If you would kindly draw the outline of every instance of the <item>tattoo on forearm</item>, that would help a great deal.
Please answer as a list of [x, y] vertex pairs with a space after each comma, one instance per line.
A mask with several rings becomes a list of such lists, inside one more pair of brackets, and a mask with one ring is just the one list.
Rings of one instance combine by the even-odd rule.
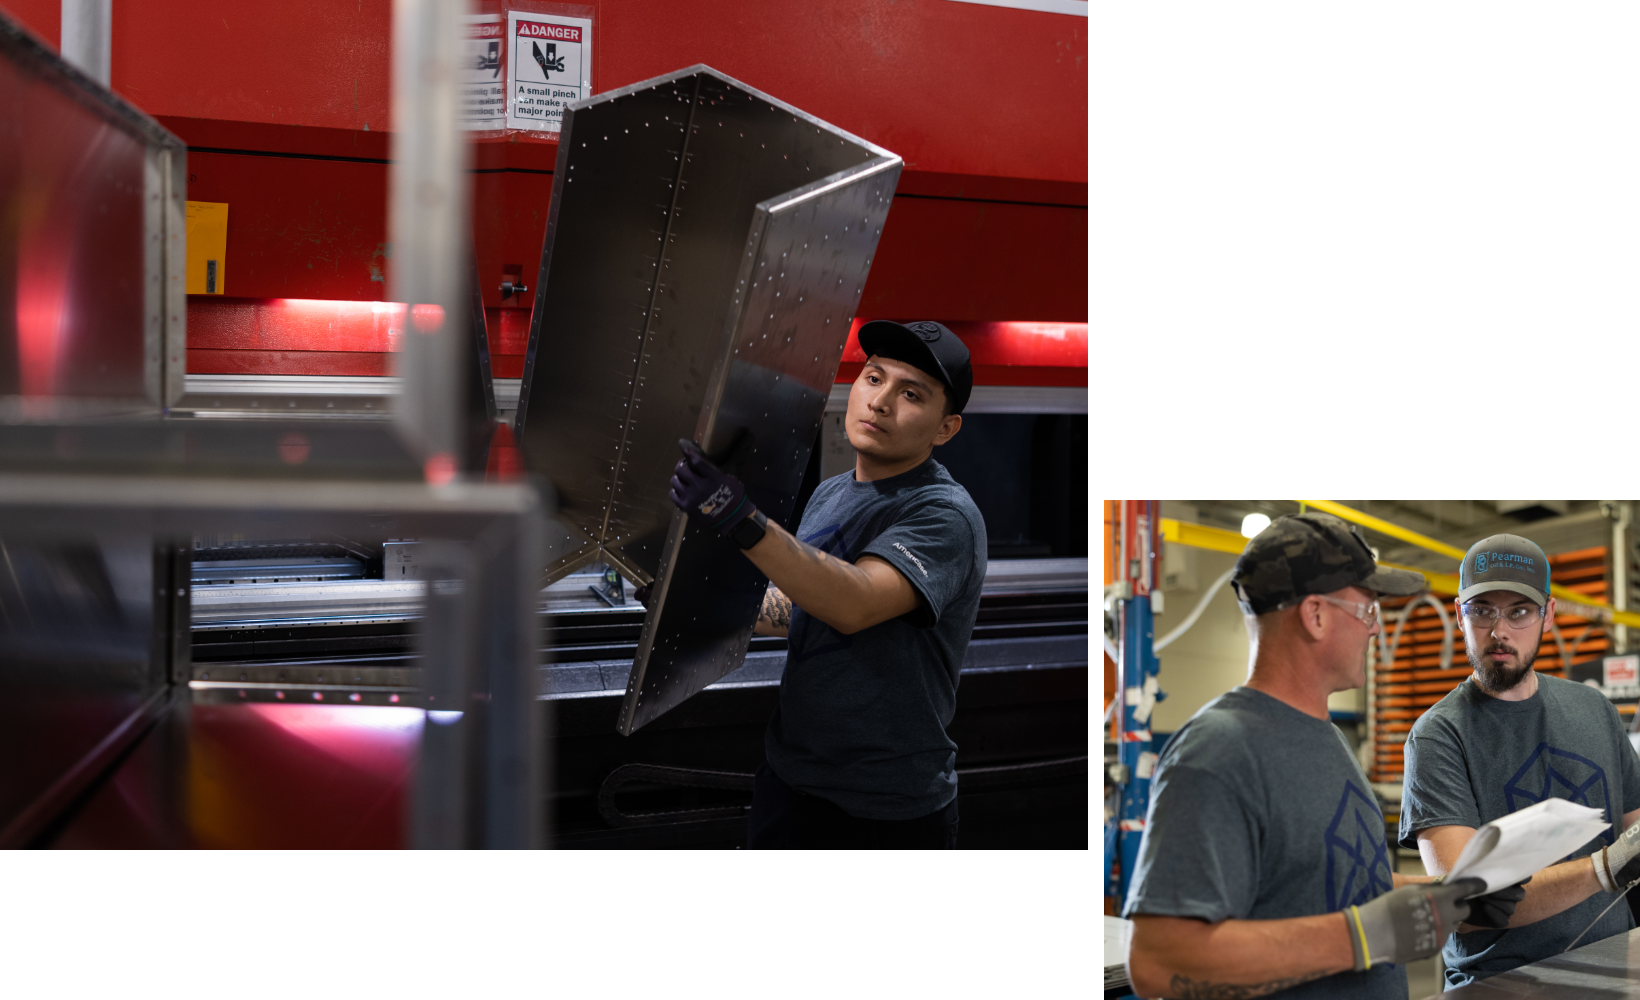
[[766, 591], [758, 619], [776, 628], [789, 628], [793, 604], [778, 588], [771, 585]]
[[1200, 981], [1177, 974], [1172, 975], [1166, 996], [1175, 1000], [1239, 1000], [1263, 996], [1276, 991], [1287, 989], [1331, 974], [1324, 970], [1317, 970], [1293, 977], [1279, 979], [1256, 984], [1231, 984]]

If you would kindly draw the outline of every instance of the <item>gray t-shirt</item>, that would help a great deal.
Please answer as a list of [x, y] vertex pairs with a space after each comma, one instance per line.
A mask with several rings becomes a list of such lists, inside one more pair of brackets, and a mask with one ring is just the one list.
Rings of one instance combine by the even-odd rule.
[[[1597, 689], [1540, 674], [1537, 694], [1523, 701], [1503, 701], [1483, 694], [1470, 678], [1429, 709], [1413, 726], [1405, 750], [1405, 778], [1399, 830], [1400, 845], [1416, 849], [1418, 830], [1455, 824], [1474, 828], [1552, 796], [1604, 810], [1608, 820], [1620, 826], [1623, 814], [1640, 807], [1640, 762], [1612, 705]], [[1593, 897], [1556, 915], [1519, 928], [1481, 930], [1453, 935], [1443, 950], [1448, 985], [1458, 986], [1558, 954], [1612, 901], [1612, 895], [1597, 891]], [[1615, 905], [1579, 942], [1585, 944], [1629, 930], [1634, 924], [1628, 905]], [[1584, 857], [1613, 842], [1609, 831], [1569, 854], [1567, 860]]]
[[851, 472], [821, 482], [810, 499], [797, 534], [803, 542], [851, 563], [868, 554], [887, 560], [909, 581], [920, 599], [917, 610], [846, 636], [795, 607], [790, 621], [788, 654], [778, 705], [766, 731], [766, 755], [773, 772], [788, 785], [827, 799], [858, 818], [908, 820], [942, 809], [956, 796], [955, 745], [945, 732], [954, 712], [958, 677], [975, 622], [987, 566], [987, 539], [983, 517], [965, 490], [931, 458], [917, 468], [888, 479], [858, 483]]
[[[1144, 834], [1123, 915], [1187, 916], [1213, 923], [1226, 919], [1269, 920], [1321, 915], [1364, 903], [1392, 889], [1388, 839], [1382, 812], [1343, 734], [1329, 721], [1314, 718], [1260, 691], [1239, 686], [1202, 707], [1170, 740], [1154, 771]], [[1405, 969], [1386, 963], [1363, 972], [1343, 972], [1268, 995], [1286, 998], [1407, 998]]]

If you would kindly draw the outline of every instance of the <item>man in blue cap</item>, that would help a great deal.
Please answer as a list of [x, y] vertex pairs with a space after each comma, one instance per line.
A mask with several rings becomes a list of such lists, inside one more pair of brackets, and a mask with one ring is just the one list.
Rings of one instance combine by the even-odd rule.
[[959, 672], [972, 631], [987, 567], [984, 521], [968, 494], [931, 455], [958, 432], [973, 383], [967, 347], [941, 323], [876, 321], [863, 325], [858, 340], [869, 357], [850, 391], [845, 428], [857, 455], [855, 468], [816, 487], [795, 537], [757, 511], [739, 480], [717, 468], [688, 443], [671, 481], [671, 499], [689, 516], [711, 525], [738, 546], [771, 579], [758, 624], [758, 633], [790, 637], [779, 702], [765, 735], [766, 762], [757, 773], [749, 832], [750, 847], [955, 847], [957, 826], [955, 746], [945, 731], [954, 713]]
[[1634, 927], [1628, 906], [1608, 907], [1614, 894], [1640, 877], [1640, 761], [1613, 706], [1597, 689], [1535, 672], [1532, 667], [1547, 625], [1556, 613], [1547, 558], [1540, 547], [1524, 537], [1500, 533], [1476, 543], [1462, 559], [1457, 607], [1472, 675], [1414, 724], [1405, 748], [1405, 780], [1399, 827], [1400, 845], [1419, 848], [1429, 873], [1449, 872], [1477, 827], [1552, 796], [1602, 810], [1614, 827], [1573, 853], [1573, 859], [1544, 869], [1531, 879], [1506, 928], [1461, 926], [1443, 950], [1448, 986], [1458, 986], [1561, 953], [1580, 935], [1585, 944]]

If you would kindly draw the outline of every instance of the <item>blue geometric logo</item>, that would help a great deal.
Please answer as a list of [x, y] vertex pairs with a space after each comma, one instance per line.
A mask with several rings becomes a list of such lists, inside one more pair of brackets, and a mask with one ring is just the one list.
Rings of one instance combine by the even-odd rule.
[[1346, 781], [1344, 792], [1325, 835], [1327, 908], [1329, 912], [1364, 903], [1393, 889], [1383, 814], [1375, 801], [1351, 782]]
[[1474, 563], [1474, 573], [1481, 574], [1486, 572], [1488, 561], [1486, 552], [1481, 552], [1476, 555]]
[[[1605, 772], [1597, 763], [1577, 754], [1560, 750], [1542, 741], [1522, 766], [1507, 782], [1504, 790], [1508, 813], [1551, 798], [1562, 798], [1577, 804], [1602, 810], [1605, 817], [1611, 818], [1609, 792]], [[1609, 845], [1615, 842], [1615, 836], [1609, 828], [1599, 836]]]

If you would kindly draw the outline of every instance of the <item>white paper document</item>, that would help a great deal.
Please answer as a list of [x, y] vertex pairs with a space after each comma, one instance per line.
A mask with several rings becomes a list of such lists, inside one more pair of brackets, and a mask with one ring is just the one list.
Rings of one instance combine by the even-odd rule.
[[1106, 915], [1104, 919], [1104, 947], [1105, 985], [1107, 990], [1128, 986], [1125, 964], [1133, 927], [1130, 921]]
[[1448, 883], [1464, 878], [1480, 878], [1488, 886], [1481, 894], [1514, 884], [1559, 861], [1610, 827], [1602, 810], [1578, 805], [1562, 799], [1551, 798], [1483, 825], [1468, 843], [1444, 881]]

